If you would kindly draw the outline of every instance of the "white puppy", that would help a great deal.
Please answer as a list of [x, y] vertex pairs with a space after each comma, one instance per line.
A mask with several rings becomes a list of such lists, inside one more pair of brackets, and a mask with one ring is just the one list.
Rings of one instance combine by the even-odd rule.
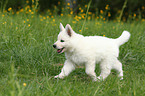
[[[116, 39], [111, 39], [106, 37], [98, 36], [85, 36], [78, 34], [74, 32], [69, 24], [67, 24], [65, 28], [64, 28], [62, 24], [60, 22], [60, 32], [57, 39], [59, 39], [54, 43], [53, 47], [56, 48], [58, 53], [62, 53], [65, 52], [66, 60], [60, 74], [54, 77], [57, 78], [64, 78], [64, 77], [69, 75], [73, 70], [75, 70], [76, 65], [85, 65], [85, 70], [88, 75], [95, 81], [97, 81], [97, 79], [101, 79], [103, 80], [110, 74], [111, 70], [112, 69], [116, 69], [119, 74], [119, 76], [122, 80], [123, 78], [123, 74], [122, 65], [118, 59], [117, 58], [119, 55], [119, 46], [127, 42], [130, 37], [130, 33], [126, 31], [124, 31], [120, 37]], [[96, 77], [95, 68], [96, 63], [100, 63], [101, 73], [99, 77]]]

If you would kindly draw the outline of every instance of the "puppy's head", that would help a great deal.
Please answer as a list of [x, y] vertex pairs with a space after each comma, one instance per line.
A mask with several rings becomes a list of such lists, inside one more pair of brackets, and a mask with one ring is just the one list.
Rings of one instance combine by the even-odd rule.
[[74, 32], [69, 24], [67, 24], [65, 28], [64, 28], [62, 24], [60, 22], [60, 34], [59, 32], [57, 40], [53, 45], [53, 47], [56, 48], [58, 53], [62, 53], [66, 51], [67, 50], [69, 50], [70, 41], [74, 34]]

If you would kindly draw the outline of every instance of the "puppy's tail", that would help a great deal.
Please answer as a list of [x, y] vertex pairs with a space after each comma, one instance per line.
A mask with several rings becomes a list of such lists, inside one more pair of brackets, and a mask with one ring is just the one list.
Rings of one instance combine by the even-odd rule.
[[130, 37], [130, 33], [127, 31], [123, 31], [122, 35], [118, 38], [117, 37], [116, 41], [119, 46], [123, 44], [128, 41]]

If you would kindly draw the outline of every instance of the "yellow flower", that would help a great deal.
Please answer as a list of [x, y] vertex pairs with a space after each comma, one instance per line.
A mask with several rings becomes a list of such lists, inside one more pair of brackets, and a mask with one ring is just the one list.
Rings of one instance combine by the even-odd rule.
[[145, 8], [143, 5], [142, 7], [143, 11]]
[[60, 5], [60, 1], [59, 0], [58, 5]]
[[55, 19], [53, 19], [53, 22], [55, 22]]
[[81, 17], [78, 17], [78, 19], [81, 19]]
[[31, 10], [28, 11], [31, 12]]
[[5, 15], [2, 15], [3, 18]]
[[63, 16], [63, 14], [60, 15]]
[[83, 19], [86, 17], [82, 16]]
[[108, 10], [109, 9], [109, 5], [106, 5], [105, 9]]
[[88, 5], [85, 5], [85, 9], [87, 6]]
[[79, 10], [81, 10], [81, 7], [79, 7]]
[[136, 17], [136, 14], [134, 12], [134, 17]]
[[100, 10], [100, 13], [103, 14], [103, 10]]
[[26, 20], [29, 21], [29, 19]]
[[24, 88], [27, 84], [25, 83], [23, 83]]
[[67, 3], [68, 7], [70, 4], [71, 3]]
[[76, 21], [72, 21], [72, 23], [76, 23]]
[[82, 30], [79, 30], [80, 33]]
[[26, 3], [29, 3], [29, 1], [27, 0]]
[[73, 11], [71, 11], [70, 14], [73, 14]]
[[8, 11], [11, 11], [12, 10], [11, 6], [9, 9], [8, 7]]
[[34, 2], [34, 0], [31, 1]]
[[43, 17], [43, 19], [46, 19], [46, 17]]
[[111, 15], [110, 11], [109, 13], [108, 11], [108, 17], [112, 16]]
[[19, 27], [16, 27], [16, 31], [18, 28]]
[[17, 11], [16, 14], [19, 14], [19, 11]]
[[73, 0], [73, 4], [76, 4], [76, 2], [77, 1]]
[[34, 14], [34, 12], [31, 12], [31, 14]]
[[26, 22], [24, 21], [23, 21], [24, 23]]
[[24, 9], [20, 9], [20, 12], [23, 12]]
[[30, 27], [30, 24], [28, 24], [28, 27]]
[[89, 16], [88, 19], [89, 20], [92, 18]]
[[80, 11], [83, 12], [83, 9]]
[[105, 37], [105, 35], [102, 36]]
[[91, 13], [93, 12], [88, 12], [89, 15], [93, 14]]

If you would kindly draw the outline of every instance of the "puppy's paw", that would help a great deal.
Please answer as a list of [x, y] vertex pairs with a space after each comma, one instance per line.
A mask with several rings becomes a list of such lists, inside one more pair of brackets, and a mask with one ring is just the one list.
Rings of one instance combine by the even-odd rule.
[[63, 79], [64, 77], [60, 75], [57, 75], [53, 77], [56, 79], [58, 78]]
[[121, 77], [120, 80], [123, 80], [123, 77]]
[[59, 78], [59, 75], [57, 75], [53, 77], [56, 79]]

